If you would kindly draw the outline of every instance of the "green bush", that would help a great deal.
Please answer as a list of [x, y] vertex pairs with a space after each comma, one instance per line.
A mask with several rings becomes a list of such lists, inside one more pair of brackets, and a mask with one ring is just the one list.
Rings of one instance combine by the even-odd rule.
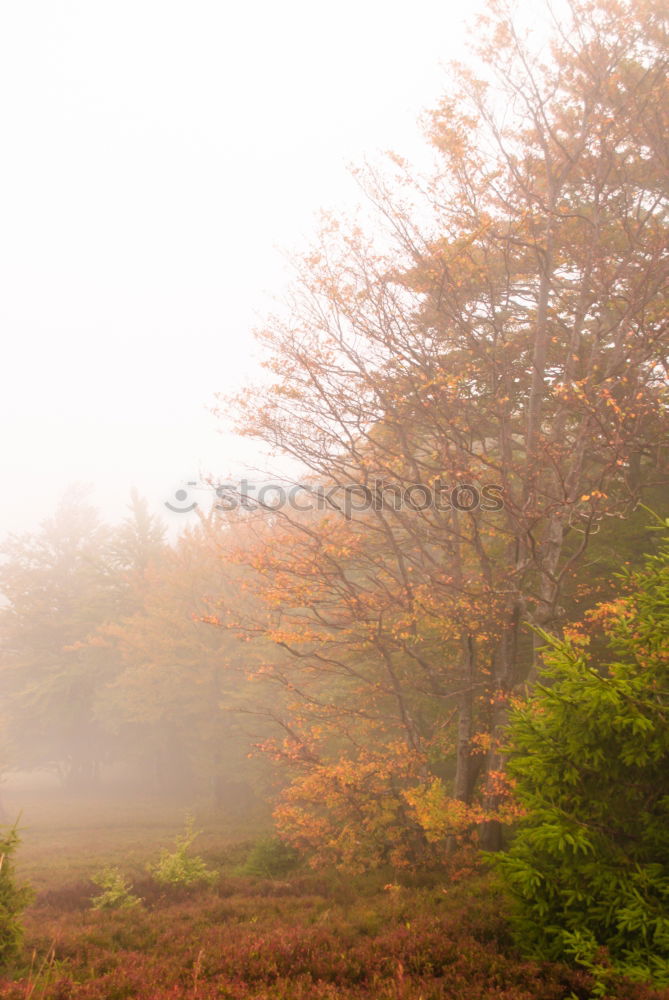
[[516, 904], [515, 926], [519, 943], [530, 956], [548, 959], [573, 959], [596, 974], [603, 991], [609, 967], [637, 980], [649, 980], [660, 986], [669, 984], [669, 547], [665, 544], [658, 555], [649, 557], [643, 570], [629, 576], [633, 595], [598, 610], [607, 638], [606, 663], [595, 666], [588, 655], [588, 639], [576, 632], [562, 642], [545, 635], [549, 647], [542, 679], [531, 699], [512, 712], [509, 729], [510, 771], [517, 782], [517, 794], [526, 811], [508, 853], [493, 859], [511, 890]]
[[131, 885], [125, 880], [118, 867], [108, 866], [92, 877], [92, 881], [104, 891], [92, 898], [91, 906], [95, 909], [128, 909], [141, 903], [140, 899], [131, 893]]
[[14, 826], [0, 833], [0, 968], [5, 968], [19, 952], [23, 936], [23, 930], [20, 918], [22, 912], [33, 894], [28, 888], [17, 885], [13, 867], [13, 857], [19, 842], [17, 828]]
[[266, 837], [257, 841], [251, 849], [242, 867], [243, 874], [268, 878], [281, 877], [291, 872], [299, 865], [300, 859], [298, 852], [277, 837]]
[[158, 862], [150, 868], [150, 872], [159, 884], [167, 886], [187, 886], [203, 883], [213, 884], [217, 880], [218, 876], [216, 872], [208, 869], [205, 862], [201, 857], [188, 855], [188, 851], [199, 833], [193, 829], [193, 821], [190, 817], [187, 821], [185, 833], [176, 838], [174, 851], [163, 850]]

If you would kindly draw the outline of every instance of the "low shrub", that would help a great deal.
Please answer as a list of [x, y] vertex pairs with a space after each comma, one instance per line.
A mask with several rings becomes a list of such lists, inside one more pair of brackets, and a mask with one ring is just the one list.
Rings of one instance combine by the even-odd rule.
[[110, 909], [126, 909], [134, 907], [140, 904], [141, 900], [131, 892], [131, 887], [117, 867], [108, 866], [92, 877], [92, 881], [103, 890], [91, 900], [92, 908], [97, 910]]
[[300, 865], [300, 855], [294, 848], [286, 844], [277, 837], [265, 837], [257, 841], [251, 849], [241, 869], [244, 874], [264, 878], [276, 878], [284, 876], [295, 870]]
[[149, 869], [152, 875], [159, 884], [165, 886], [190, 886], [198, 884], [207, 884], [212, 885], [218, 878], [217, 873], [209, 869], [203, 859], [197, 856], [189, 856], [188, 851], [200, 832], [194, 830], [193, 821], [189, 816], [184, 834], [176, 838], [175, 847], [173, 851], [164, 850], [161, 854], [158, 862]]

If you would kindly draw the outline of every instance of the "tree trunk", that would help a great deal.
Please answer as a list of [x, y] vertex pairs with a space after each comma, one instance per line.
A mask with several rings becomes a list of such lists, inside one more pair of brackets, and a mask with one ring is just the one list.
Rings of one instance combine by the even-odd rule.
[[472, 762], [471, 753], [471, 743], [473, 719], [473, 680], [475, 672], [475, 651], [474, 640], [472, 636], [467, 636], [463, 641], [463, 669], [462, 674], [463, 686], [459, 704], [458, 724], [456, 758], [456, 772], [454, 782], [454, 798], [464, 802], [469, 802], [471, 794], [471, 784], [470, 775]]
[[[494, 774], [504, 770], [505, 758], [501, 748], [508, 715], [508, 696], [518, 679], [517, 646], [521, 612], [520, 605], [516, 604], [512, 610], [510, 623], [500, 639], [493, 665], [493, 700], [490, 732], [491, 744], [486, 763], [489, 786], [484, 795], [483, 805], [486, 811], [495, 812], [500, 804], [500, 796], [494, 785]], [[481, 845], [484, 849], [492, 851], [500, 850], [502, 846], [502, 825], [496, 818], [482, 822], [479, 833]]]

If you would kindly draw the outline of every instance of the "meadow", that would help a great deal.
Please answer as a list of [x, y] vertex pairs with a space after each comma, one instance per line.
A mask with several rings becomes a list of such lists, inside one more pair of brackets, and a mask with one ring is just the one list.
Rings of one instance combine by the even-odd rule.
[[[315, 871], [283, 854], [265, 834], [260, 816], [235, 821], [202, 808], [195, 819], [202, 832], [192, 848], [216, 874], [210, 884], [162, 886], [147, 869], [183, 830], [184, 809], [149, 800], [67, 799], [58, 790], [22, 792], [22, 841], [16, 860], [18, 877], [32, 885], [35, 895], [24, 917], [25, 941], [21, 959], [0, 982], [1, 1000], [126, 1000], [208, 1000], [215, 997], [230, 1000], [499, 1000], [588, 1000], [593, 994], [589, 974], [559, 965], [523, 961], [510, 936], [507, 900], [475, 854], [460, 853], [441, 869], [416, 873], [388, 870], [359, 875], [338, 871]], [[91, 880], [103, 866], [117, 866], [141, 903], [126, 908], [98, 910], [91, 905], [100, 888]], [[613, 979], [606, 995], [617, 1000], [667, 1000], [668, 994]], [[11, 810], [19, 801], [11, 791], [5, 800]]]

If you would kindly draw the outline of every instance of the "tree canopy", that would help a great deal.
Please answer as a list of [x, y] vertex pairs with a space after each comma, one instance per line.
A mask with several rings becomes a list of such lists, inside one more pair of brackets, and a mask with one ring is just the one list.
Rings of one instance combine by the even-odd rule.
[[[340, 788], [342, 756], [362, 773], [371, 742], [393, 771], [392, 757], [416, 758], [417, 772], [392, 780], [399, 798], [411, 783], [449, 776], [453, 799], [472, 807], [477, 790], [491, 819], [484, 833], [489, 846], [499, 845], [503, 762], [500, 743], [511, 694], [535, 675], [542, 658], [526, 623], [558, 635], [593, 536], [631, 513], [641, 497], [666, 477], [667, 394], [668, 165], [666, 135], [668, 57], [666, 12], [660, 4], [573, 0], [547, 47], [535, 49], [503, 4], [493, 3], [480, 26], [478, 64], [453, 69], [451, 90], [427, 121], [436, 161], [434, 173], [422, 178], [396, 157], [394, 180], [374, 170], [360, 171], [372, 221], [326, 219], [317, 243], [300, 261], [292, 299], [261, 331], [273, 379], [233, 401], [240, 429], [297, 460], [333, 503], [311, 516], [286, 508], [271, 515], [273, 533], [265, 546], [240, 556], [255, 576], [257, 598], [272, 610], [272, 625], [246, 624], [291, 653], [296, 708], [285, 754], [304, 771], [313, 768]], [[320, 831], [323, 808], [308, 806], [304, 808]], [[481, 501], [491, 487], [502, 504]]]

